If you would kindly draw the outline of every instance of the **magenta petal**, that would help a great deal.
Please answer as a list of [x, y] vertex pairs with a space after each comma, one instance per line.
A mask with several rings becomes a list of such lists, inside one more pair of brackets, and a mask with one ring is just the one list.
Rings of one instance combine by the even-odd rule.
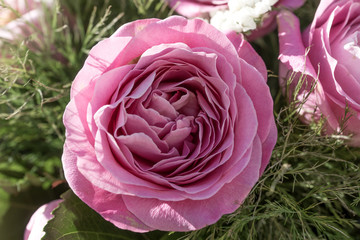
[[[134, 134], [126, 136], [122, 136], [117, 138], [119, 144], [123, 144], [128, 147], [131, 152], [137, 155], [142, 158], [155, 162], [158, 160], [161, 155], [161, 151], [160, 150], [152, 140], [151, 138], [146, 135], [142, 133], [134, 133]], [[137, 147], [141, 145], [141, 148]]]
[[[252, 143], [257, 133], [258, 125], [259, 123], [256, 117], [256, 111], [250, 97], [242, 87], [239, 84], [235, 91], [236, 101], [238, 104], [238, 114], [237, 121], [233, 123], [238, 125], [233, 126], [241, 132], [241, 134], [238, 134], [238, 140], [236, 144], [237, 149], [242, 149], [238, 153], [244, 153]], [[247, 126], [245, 127], [238, 128], [238, 126]]]
[[[335, 69], [337, 65], [337, 60], [330, 55], [330, 49], [327, 49], [325, 41], [327, 41], [323, 35], [325, 30], [322, 28], [316, 30], [313, 36], [313, 44], [317, 46], [317, 52], [311, 52], [311, 56], [314, 61], [318, 62], [321, 60], [322, 64], [321, 65], [321, 69], [319, 72], [319, 78], [321, 81], [322, 86], [327, 93], [337, 98], [344, 98], [340, 95], [343, 91], [338, 83], [335, 78]], [[323, 61], [324, 57], [327, 61]], [[341, 93], [339, 94], [336, 93]]]
[[285, 64], [288, 68], [294, 70], [292, 71], [303, 73], [308, 75], [315, 79], [317, 75], [315, 70], [311, 63], [310, 59], [306, 55], [306, 51], [301, 38], [299, 22], [298, 18], [290, 12], [284, 10], [279, 13], [277, 18], [278, 20], [279, 42], [280, 52], [279, 58], [281, 62]]
[[243, 35], [233, 31], [228, 33], [227, 34], [228, 39], [229, 38], [236, 48], [238, 52], [239, 57], [246, 62], [257, 69], [262, 75], [265, 82], [267, 79], [267, 69], [264, 62], [263, 62], [261, 58], [258, 54], [251, 46], [246, 40], [245, 42]]
[[244, 81], [243, 85], [253, 102], [256, 112], [258, 121], [262, 123], [258, 127], [258, 134], [262, 142], [268, 135], [271, 125], [274, 121], [273, 117], [268, 116], [272, 116], [273, 106], [273, 102], [268, 100], [272, 98], [270, 92], [265, 82], [262, 78], [260, 74], [253, 66], [248, 64], [241, 60], [240, 59], [242, 70], [242, 79], [254, 79], [251, 81]]

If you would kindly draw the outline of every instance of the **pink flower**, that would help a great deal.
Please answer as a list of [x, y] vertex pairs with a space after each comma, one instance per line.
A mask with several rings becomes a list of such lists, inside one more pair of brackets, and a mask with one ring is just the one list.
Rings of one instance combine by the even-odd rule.
[[233, 34], [227, 36], [200, 19], [187, 20], [182, 17], [174, 16], [164, 20], [152, 19], [135, 21], [122, 26], [111, 37], [100, 42], [91, 50], [88, 58], [72, 84], [70, 101], [64, 114], [64, 122], [66, 129], [66, 138], [62, 160], [66, 178], [71, 188], [82, 200], [106, 219], [120, 228], [140, 232], [158, 229], [166, 231], [186, 231], [198, 229], [215, 222], [223, 215], [235, 211], [244, 200], [263, 172], [268, 162], [277, 137], [273, 114], [273, 102], [266, 83], [266, 69], [263, 61], [241, 35]]
[[[301, 73], [305, 74], [307, 79], [300, 92], [299, 99], [303, 98], [310, 92], [310, 86], [317, 82], [315, 90], [309, 94], [309, 99], [304, 105], [301, 113], [305, 122], [317, 121], [322, 115], [326, 120], [325, 132], [329, 134], [340, 132], [344, 134], [353, 134], [350, 144], [360, 146], [360, 51], [360, 0], [341, 0], [337, 1], [321, 1], [311, 25], [301, 35], [299, 25], [299, 20], [292, 13], [285, 11], [278, 16], [279, 28], [280, 52], [279, 58], [282, 63], [280, 67], [280, 81], [284, 85], [289, 72], [293, 71], [299, 73], [290, 87], [292, 93]], [[345, 108], [349, 108], [349, 113], [345, 116]], [[305, 53], [308, 46], [310, 50], [305, 57]], [[347, 121], [343, 120], [350, 117]]]
[[59, 199], [60, 200], [55, 200], [43, 205], [38, 209], [35, 212], [32, 216], [26, 227], [26, 229], [24, 235], [24, 240], [38, 240], [42, 238], [45, 234], [44, 230], [43, 229], [49, 220], [53, 218], [52, 211], [56, 208], [57, 208], [59, 204], [59, 203], [63, 201]]
[[23, 40], [36, 32], [39, 36], [44, 32], [43, 27], [45, 24], [45, 14], [44, 10], [45, 4], [49, 6], [53, 4], [53, 0], [4, 0], [5, 6], [7, 7], [0, 7], [0, 42], [1, 44], [1, 39], [12, 42], [18, 40]]

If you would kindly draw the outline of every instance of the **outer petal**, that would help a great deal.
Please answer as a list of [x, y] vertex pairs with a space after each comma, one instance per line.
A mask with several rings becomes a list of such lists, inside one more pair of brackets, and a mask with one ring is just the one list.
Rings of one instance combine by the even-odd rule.
[[185, 18], [177, 16], [173, 16], [164, 20], [153, 22], [149, 24], [135, 35], [126, 47], [126, 48], [113, 62], [109, 68], [114, 68], [126, 64], [139, 57], [145, 51], [153, 46], [161, 44], [182, 42], [186, 44], [191, 48], [202, 47], [206, 47], [215, 51], [220, 52], [225, 56], [234, 69], [235, 75], [240, 75], [240, 68], [236, 51], [233, 45], [223, 33], [204, 21], [199, 19], [187, 20]]
[[306, 56], [306, 52], [305, 47], [302, 41], [300, 30], [299, 21], [297, 17], [289, 11], [284, 10], [279, 13], [278, 18], [279, 44], [280, 50], [279, 60], [286, 65], [288, 69], [292, 69], [293, 71], [303, 73], [309, 75], [315, 80], [317, 75], [315, 70], [311, 63], [310, 59]]
[[233, 44], [237, 50], [238, 52], [239, 58], [245, 61], [250, 65], [256, 68], [261, 74], [265, 82], [267, 81], [267, 69], [265, 64], [261, 57], [258, 54], [252, 47], [249, 42], [245, 41], [243, 35], [239, 34], [234, 31], [227, 33], [227, 35], [229, 39]]
[[133, 58], [128, 59], [124, 62], [116, 66], [110, 67], [115, 60], [121, 56], [123, 51], [127, 46], [134, 36], [149, 24], [159, 21], [158, 19], [151, 19], [147, 20], [140, 20], [125, 24], [116, 31], [111, 37], [101, 41], [94, 46], [90, 51], [89, 55], [85, 62], [83, 68], [79, 72], [75, 78], [72, 85], [70, 97], [72, 98], [91, 82], [96, 81], [98, 77], [107, 71], [119, 66], [124, 65], [130, 63]]
[[137, 35], [140, 32], [148, 25], [160, 21], [159, 19], [142, 19], [140, 20], [139, 20], [127, 23], [121, 26], [111, 37], [133, 37]]
[[112, 222], [117, 227], [137, 232], [146, 232], [154, 229], [146, 225], [130, 212], [127, 209], [122, 199], [122, 195], [113, 194], [91, 184], [78, 170], [76, 165], [77, 157], [74, 153], [70, 151], [66, 143], [64, 146], [64, 152], [62, 157], [63, 167], [65, 170], [65, 176], [71, 188], [77, 196], [90, 206], [107, 220]]
[[[352, 4], [350, 3], [354, 1], [352, 0], [336, 0], [338, 1], [331, 0], [325, 1], [321, 0], [315, 14], [314, 19], [314, 20], [311, 25], [311, 32], [318, 26], [320, 26], [324, 24], [329, 18], [330, 15], [336, 7], [345, 5], [346, 4]], [[335, 3], [336, 1], [336, 5]]]
[[107, 71], [108, 68], [115, 59], [123, 50], [127, 45], [131, 39], [131, 37], [120, 37], [118, 38], [109, 38], [101, 41], [92, 48], [89, 54], [89, 56], [86, 60], [84, 65], [75, 78], [72, 84], [70, 97], [73, 98], [77, 94], [84, 88], [97, 79], [102, 74]]
[[[256, 111], [257, 117], [259, 123], [258, 130], [258, 134], [262, 142], [266, 139], [269, 133], [271, 125], [274, 120], [273, 118], [268, 116], [273, 116], [273, 104], [269, 89], [265, 81], [260, 74], [254, 67], [248, 64], [241, 59], [240, 60], [242, 70], [242, 74], [241, 76], [243, 80], [243, 85], [253, 102]], [[251, 79], [251, 81], [248, 80]]]

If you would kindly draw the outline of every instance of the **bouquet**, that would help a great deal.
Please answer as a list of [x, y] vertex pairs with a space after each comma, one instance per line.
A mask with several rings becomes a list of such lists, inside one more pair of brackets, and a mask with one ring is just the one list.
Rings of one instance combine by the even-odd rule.
[[360, 0], [251, 0], [154, 0], [88, 1], [0, 0], [0, 144], [0, 233], [3, 239], [45, 240], [62, 239], [287, 239], [357, 239], [360, 228], [360, 174], [359, 170], [360, 148]]

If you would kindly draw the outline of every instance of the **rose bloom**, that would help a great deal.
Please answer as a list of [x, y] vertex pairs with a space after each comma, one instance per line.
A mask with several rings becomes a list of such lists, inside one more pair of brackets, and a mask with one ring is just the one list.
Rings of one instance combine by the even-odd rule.
[[55, 200], [43, 205], [38, 209], [35, 211], [27, 225], [26, 228], [24, 235], [24, 240], [38, 240], [42, 238], [45, 234], [44, 230], [43, 229], [49, 220], [53, 218], [52, 211], [56, 208], [57, 208], [59, 204], [59, 203], [63, 201], [59, 199], [60, 200]]
[[[45, 5], [50, 6], [53, 4], [53, 0], [4, 0], [5, 6], [7, 7], [0, 7], [0, 45], [2, 40], [13, 42], [19, 40], [21, 41], [33, 34], [35, 32], [39, 33], [38, 35], [44, 31], [42, 27], [45, 23], [45, 19], [44, 18], [45, 14], [44, 10]], [[36, 46], [33, 41], [32, 46], [34, 47]]]
[[[323, 117], [326, 121], [325, 128], [326, 134], [340, 133], [353, 136], [348, 144], [360, 146], [360, 30], [360, 0], [338, 0], [336, 1], [321, 1], [311, 24], [301, 35], [299, 25], [299, 20], [292, 13], [285, 11], [278, 16], [279, 28], [280, 54], [279, 58], [282, 63], [280, 67], [280, 80], [284, 89], [289, 74], [293, 71], [298, 73], [289, 89], [291, 94], [302, 72], [306, 76], [306, 80], [301, 89], [298, 97], [299, 101], [307, 100], [300, 111], [303, 120], [307, 123], [318, 120]], [[316, 83], [315, 91], [310, 91], [311, 86]], [[309, 52], [305, 54], [307, 47]]]
[[[170, 7], [174, 8], [178, 13], [189, 18], [199, 17], [203, 17], [207, 18], [211, 14], [211, 18], [210, 22], [219, 29], [225, 32], [231, 30], [243, 32], [253, 30], [248, 37], [248, 40], [253, 40], [263, 36], [276, 29], [276, 16], [279, 8], [287, 8], [291, 10], [297, 9], [304, 4], [305, 0], [226, 0], [168, 0]], [[261, 18], [260, 25], [255, 23]], [[274, 10], [269, 11], [273, 4]]]
[[174, 16], [164, 20], [152, 19], [135, 21], [122, 26], [111, 37], [100, 42], [91, 50], [85, 63], [72, 84], [70, 100], [64, 114], [64, 122], [66, 129], [66, 138], [62, 160], [66, 179], [76, 195], [104, 218], [120, 228], [140, 232], [158, 229], [166, 231], [186, 231], [198, 229], [215, 222], [223, 215], [235, 211], [244, 200], [263, 172], [268, 162], [277, 137], [273, 114], [273, 102], [266, 81], [266, 69], [263, 61], [242, 37], [234, 33], [227, 36], [201, 19], [186, 20], [182, 17]]

